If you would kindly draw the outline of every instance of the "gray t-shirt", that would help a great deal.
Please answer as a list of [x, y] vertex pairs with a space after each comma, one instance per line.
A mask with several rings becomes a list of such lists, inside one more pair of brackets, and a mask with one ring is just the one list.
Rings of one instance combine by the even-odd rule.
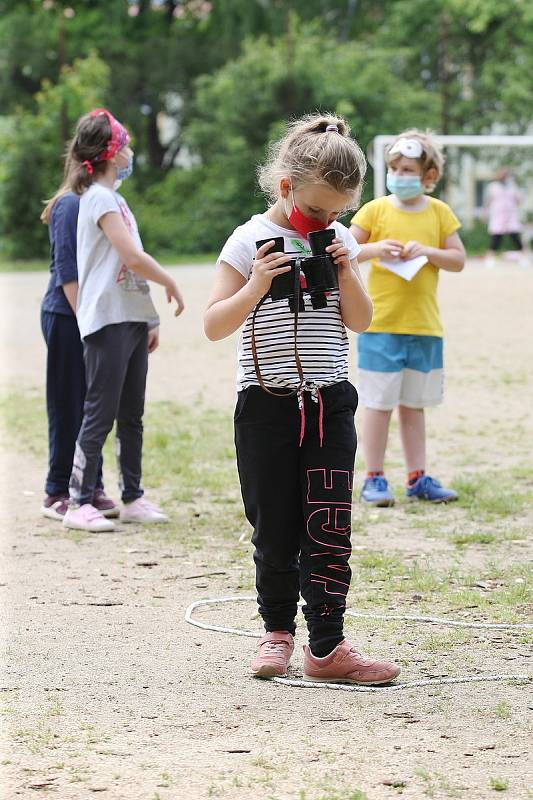
[[104, 215], [111, 212], [120, 214], [138, 246], [142, 249], [142, 244], [135, 219], [123, 197], [111, 189], [95, 181], [81, 196], [80, 201], [77, 232], [78, 292], [77, 319], [81, 337], [84, 338], [107, 325], [125, 322], [147, 322], [150, 329], [159, 324], [159, 319], [151, 298], [149, 285], [146, 281], [124, 265], [118, 253], [97, 223]]

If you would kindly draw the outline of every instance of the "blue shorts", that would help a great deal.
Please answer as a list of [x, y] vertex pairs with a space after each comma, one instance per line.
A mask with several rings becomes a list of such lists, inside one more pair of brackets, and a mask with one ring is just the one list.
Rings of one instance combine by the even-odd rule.
[[386, 333], [363, 333], [358, 336], [358, 390], [361, 403], [366, 407], [379, 410], [391, 410], [400, 404], [412, 408], [421, 408], [437, 405], [443, 401], [443, 341], [442, 337]]

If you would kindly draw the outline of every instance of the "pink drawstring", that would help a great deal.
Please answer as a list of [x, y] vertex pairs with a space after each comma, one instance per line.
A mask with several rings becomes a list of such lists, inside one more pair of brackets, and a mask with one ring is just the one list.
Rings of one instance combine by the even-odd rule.
[[305, 433], [305, 405], [303, 395], [299, 393], [298, 397], [298, 401], [300, 412], [301, 421], [300, 434], [299, 447], [303, 446], [302, 445]]
[[[300, 428], [300, 433], [299, 446], [301, 448], [305, 434], [306, 423], [305, 412], [305, 401], [303, 392], [298, 393], [298, 404], [300, 412], [300, 419], [301, 423]], [[319, 406], [319, 416], [318, 423], [320, 447], [323, 447], [324, 434], [323, 429], [323, 400], [319, 389], [317, 386], [315, 395]]]
[[318, 421], [319, 429], [319, 434], [320, 446], [322, 449], [323, 443], [323, 403], [319, 387], [317, 389], [317, 394], [319, 406], [319, 423]]

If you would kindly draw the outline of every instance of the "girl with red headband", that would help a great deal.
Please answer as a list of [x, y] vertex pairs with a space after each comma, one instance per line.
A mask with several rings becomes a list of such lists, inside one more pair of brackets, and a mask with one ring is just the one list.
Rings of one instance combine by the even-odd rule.
[[77, 234], [78, 287], [76, 315], [83, 344], [87, 387], [83, 419], [76, 443], [69, 488], [70, 500], [63, 521], [64, 527], [96, 532], [114, 530], [114, 523], [103, 515], [92, 503], [103, 445], [116, 419], [117, 425], [117, 456], [123, 505], [120, 515], [121, 522], [154, 523], [168, 521], [160, 508], [144, 499], [141, 481], [143, 415], [148, 356], [159, 344], [159, 319], [151, 299], [148, 279], [165, 286], [168, 302], [176, 301], [175, 316], [183, 311], [183, 300], [174, 280], [153, 258], [143, 251], [135, 219], [123, 197], [116, 191], [120, 182], [132, 173], [133, 157], [127, 130], [106, 109], [97, 109], [79, 120], [67, 156], [70, 189], [80, 197]]

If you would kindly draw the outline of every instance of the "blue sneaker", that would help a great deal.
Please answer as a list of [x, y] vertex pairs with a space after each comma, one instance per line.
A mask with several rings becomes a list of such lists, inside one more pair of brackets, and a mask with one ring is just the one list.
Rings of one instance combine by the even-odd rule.
[[378, 507], [389, 507], [394, 505], [395, 501], [393, 496], [388, 486], [388, 482], [384, 476], [375, 476], [365, 479], [360, 495], [361, 500], [371, 505]]
[[458, 500], [458, 495], [454, 490], [445, 488], [439, 482], [428, 475], [424, 474], [412, 485], [407, 487], [406, 494], [407, 498], [425, 500], [434, 503], [445, 503]]

